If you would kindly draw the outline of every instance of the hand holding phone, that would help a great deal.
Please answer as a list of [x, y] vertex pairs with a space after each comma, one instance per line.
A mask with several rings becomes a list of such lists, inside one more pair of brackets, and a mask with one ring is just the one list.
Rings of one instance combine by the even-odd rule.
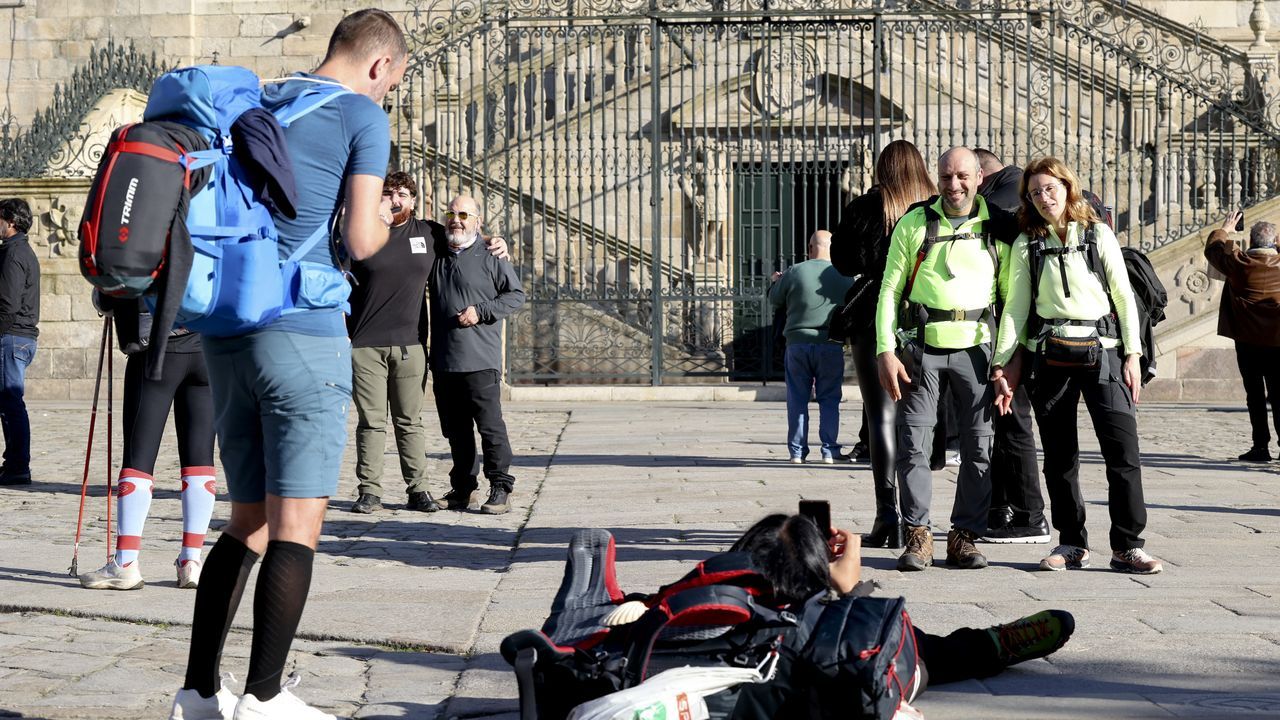
[[799, 514], [811, 519], [822, 533], [824, 538], [830, 536], [832, 528], [830, 502], [823, 500], [801, 500], [799, 504]]
[[1235, 226], [1235, 232], [1242, 232], [1245, 230], [1244, 215], [1242, 207], [1238, 212], [1238, 218], [1237, 222]]

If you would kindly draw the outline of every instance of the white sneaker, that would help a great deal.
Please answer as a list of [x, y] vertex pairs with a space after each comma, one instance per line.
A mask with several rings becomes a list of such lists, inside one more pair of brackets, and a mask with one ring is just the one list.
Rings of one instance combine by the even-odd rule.
[[79, 575], [79, 580], [83, 588], [91, 589], [133, 590], [142, 588], [144, 584], [137, 561], [125, 567], [118, 566], [113, 559], [100, 569]]
[[216, 694], [208, 698], [202, 697], [195, 689], [180, 689], [176, 695], [169, 720], [231, 720], [239, 698], [224, 686], [219, 689]]
[[289, 691], [292, 687], [296, 687], [301, 680], [295, 673], [282, 687], [280, 693], [267, 702], [261, 702], [249, 692], [241, 696], [236, 706], [232, 720], [276, 719], [281, 720], [337, 720], [336, 716], [321, 711], [310, 706]]
[[176, 560], [175, 564], [177, 576], [177, 587], [185, 589], [188, 588], [197, 588], [202, 569], [202, 563], [200, 559], [187, 560], [189, 561]]

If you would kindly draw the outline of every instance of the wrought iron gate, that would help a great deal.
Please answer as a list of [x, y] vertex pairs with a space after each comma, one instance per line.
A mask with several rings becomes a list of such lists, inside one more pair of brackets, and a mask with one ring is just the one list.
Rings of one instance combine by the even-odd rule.
[[1199, 230], [1229, 207], [1253, 204], [1276, 186], [1278, 140], [1246, 86], [1243, 60], [1183, 29], [1124, 14], [1108, 0], [1073, 0], [1051, 6], [1022, 2], [968, 11], [920, 2], [907, 7], [849, 2], [846, 9], [787, 9], [777, 0], [531, 0], [476, 3], [464, 1], [417, 8], [410, 16], [414, 52], [393, 112], [399, 163], [431, 186], [436, 213], [459, 191], [480, 197], [488, 231], [504, 234], [512, 245], [530, 301], [508, 324], [508, 378], [513, 382], [677, 382], [700, 378], [764, 379], [781, 376], [767, 296], [771, 273], [803, 259], [808, 233], [837, 225], [843, 205], [872, 184], [871, 169], [880, 147], [895, 138], [912, 140], [929, 163], [954, 144], [989, 148], [1009, 164], [1055, 153], [1077, 169], [1085, 183], [1112, 205], [1124, 241], [1150, 249]]

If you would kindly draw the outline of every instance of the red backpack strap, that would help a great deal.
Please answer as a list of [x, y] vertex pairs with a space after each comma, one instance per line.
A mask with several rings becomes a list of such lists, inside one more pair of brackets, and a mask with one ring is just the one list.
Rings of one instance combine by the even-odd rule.
[[771, 586], [767, 579], [760, 573], [748, 552], [725, 552], [713, 556], [701, 562], [679, 580], [658, 590], [651, 599], [649, 603], [651, 607], [661, 602], [665, 598], [690, 589], [712, 585], [732, 585], [742, 587], [750, 594], [757, 595], [769, 590]]
[[739, 587], [717, 585], [690, 589], [665, 598], [661, 604], [652, 608], [636, 622], [625, 666], [623, 688], [631, 687], [643, 681], [647, 673], [647, 667], [653, 648], [663, 629], [669, 626], [690, 626], [707, 625], [732, 626], [747, 622], [756, 615], [755, 606], [746, 590]]

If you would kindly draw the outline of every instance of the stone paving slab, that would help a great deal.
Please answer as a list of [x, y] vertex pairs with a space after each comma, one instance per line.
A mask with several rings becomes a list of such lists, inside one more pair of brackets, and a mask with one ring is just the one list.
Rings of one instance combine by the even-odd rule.
[[[387, 511], [368, 517], [345, 512], [354, 496], [351, 451], [322, 536], [310, 602], [290, 662], [304, 680], [299, 694], [326, 710], [357, 718], [516, 718], [516, 683], [496, 648], [509, 631], [540, 625], [562, 576], [565, 543], [577, 527], [608, 527], [618, 540], [618, 579], [624, 589], [651, 590], [732, 541], [742, 529], [769, 511], [790, 512], [800, 498], [829, 498], [839, 524], [865, 531], [873, 520], [870, 470], [864, 465], [786, 464], [783, 405], [743, 402], [574, 404], [515, 402], [507, 407], [519, 477], [514, 511], [506, 516], [405, 511], [395, 483], [388, 483]], [[991, 678], [932, 689], [918, 703], [928, 718], [1280, 718], [1280, 572], [1273, 561], [1280, 549], [1280, 464], [1242, 465], [1231, 460], [1248, 440], [1243, 409], [1145, 403], [1139, 411], [1149, 518], [1148, 549], [1168, 562], [1165, 575], [1137, 578], [1107, 571], [1105, 475], [1084, 414], [1081, 475], [1095, 544], [1093, 568], [1062, 574], [1034, 572], [1048, 546], [985, 546], [993, 567], [977, 572], [936, 568], [915, 575], [896, 572], [894, 551], [866, 550], [866, 574], [888, 594], [905, 595], [916, 624], [932, 632], [996, 623], [1048, 607], [1064, 607], [1077, 615], [1077, 634], [1062, 652]], [[87, 408], [49, 404], [33, 411], [36, 486], [0, 492], [0, 670], [0, 713], [45, 718], [163, 717], [182, 676], [193, 593], [175, 589], [170, 564], [181, 533], [176, 451], [167, 439], [157, 466], [157, 490], [142, 549], [147, 588], [131, 593], [85, 592], [67, 575], [83, 459]], [[82, 572], [103, 562], [106, 516], [100, 468], [93, 477], [79, 561]], [[227, 646], [224, 669], [242, 675], [248, 656], [252, 583]], [[936, 552], [940, 552], [956, 471], [935, 473]], [[443, 455], [430, 456], [433, 489], [443, 492]], [[226, 519], [220, 503], [209, 543]], [[855, 419], [858, 405], [849, 402], [843, 415]]]

